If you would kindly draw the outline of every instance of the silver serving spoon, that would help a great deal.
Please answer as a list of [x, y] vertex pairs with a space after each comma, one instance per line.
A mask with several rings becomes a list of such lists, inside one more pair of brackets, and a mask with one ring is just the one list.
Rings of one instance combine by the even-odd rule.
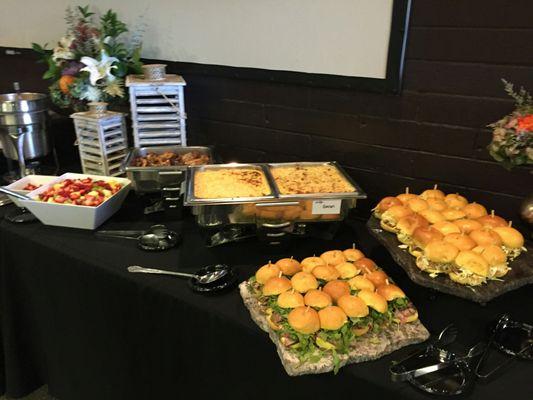
[[201, 275], [188, 273], [178, 272], [150, 268], [146, 268], [139, 266], [130, 266], [127, 268], [129, 272], [134, 273], [145, 273], [154, 274], [171, 275], [176, 276], [196, 279], [199, 283], [203, 284], [207, 284], [212, 283], [226, 276], [229, 272], [229, 268], [225, 265], [217, 265], [217, 269], [211, 272], [206, 273]]
[[175, 247], [180, 241], [180, 235], [174, 231], [170, 230], [164, 225], [153, 225], [147, 230], [121, 230], [97, 231], [94, 235], [101, 237], [108, 237], [130, 239], [137, 240], [140, 248], [144, 250], [153, 251], [157, 251], [166, 250]]

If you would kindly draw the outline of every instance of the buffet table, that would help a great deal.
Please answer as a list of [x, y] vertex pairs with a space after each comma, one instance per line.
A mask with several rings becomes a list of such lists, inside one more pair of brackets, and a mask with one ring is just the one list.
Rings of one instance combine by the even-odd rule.
[[[348, 220], [342, 226], [336, 239], [330, 242], [317, 239], [295, 239], [289, 251], [277, 251], [252, 240], [207, 249], [202, 233], [187, 213], [182, 221], [166, 221], [162, 215], [143, 216], [141, 202], [131, 193], [122, 208], [102, 229], [142, 229], [161, 221], [173, 229], [182, 231], [184, 238], [180, 247], [161, 253], [148, 253], [136, 248], [135, 242], [121, 239], [99, 239], [90, 231], [45, 226], [38, 222], [16, 226], [2, 219], [0, 223], [0, 309], [2, 345], [0, 349], [0, 392], [12, 397], [22, 396], [47, 383], [51, 394], [61, 400], [110, 399], [168, 399], [191, 393], [200, 398], [211, 396], [239, 398], [317, 398], [321, 396], [365, 396], [423, 399], [431, 397], [403, 383], [392, 383], [387, 370], [391, 360], [398, 359], [413, 347], [405, 349], [376, 361], [343, 367], [338, 375], [328, 374], [298, 377], [287, 376], [269, 338], [252, 321], [236, 289], [224, 294], [206, 296], [192, 293], [186, 280], [170, 277], [128, 273], [125, 267], [132, 265], [190, 271], [212, 263], [226, 263], [237, 267], [242, 281], [271, 259], [293, 256], [298, 259], [330, 249], [351, 247], [353, 242], [380, 265], [402, 287], [418, 308], [421, 320], [433, 334], [453, 321], [461, 331], [457, 341], [461, 348], [469, 347], [484, 337], [488, 323], [507, 311], [516, 319], [531, 322], [531, 285], [497, 298], [484, 307], [471, 302], [416, 286], [367, 232], [363, 221]], [[478, 382], [467, 398], [501, 399], [508, 396], [518, 400], [530, 396], [533, 365], [518, 360], [495, 381], [487, 383]], [[0, 216], [14, 207], [0, 207]]]

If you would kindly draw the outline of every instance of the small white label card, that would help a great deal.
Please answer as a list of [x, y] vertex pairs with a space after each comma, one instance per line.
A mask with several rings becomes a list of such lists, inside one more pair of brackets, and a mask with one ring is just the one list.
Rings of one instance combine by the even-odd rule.
[[316, 215], [317, 214], [339, 214], [341, 210], [342, 199], [326, 199], [324, 200], [314, 200], [312, 206], [312, 214]]

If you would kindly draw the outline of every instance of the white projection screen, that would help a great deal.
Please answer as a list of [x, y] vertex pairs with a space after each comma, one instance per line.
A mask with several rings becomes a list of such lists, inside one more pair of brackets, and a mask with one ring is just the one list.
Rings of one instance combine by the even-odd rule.
[[[149, 1], [131, 0], [93, 0], [88, 3], [99, 15], [112, 7], [131, 28], [144, 27], [143, 58], [235, 67], [377, 79], [386, 80], [394, 2], [399, 0], [153, 0]], [[65, 31], [64, 10], [68, 5], [75, 6], [80, 2], [67, 0], [2, 0], [2, 13], [0, 17], [0, 46], [27, 48], [34, 42], [54, 44]]]

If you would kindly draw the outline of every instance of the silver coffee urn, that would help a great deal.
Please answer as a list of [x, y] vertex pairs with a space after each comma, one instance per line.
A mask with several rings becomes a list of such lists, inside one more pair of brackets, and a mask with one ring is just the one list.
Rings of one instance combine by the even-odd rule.
[[[48, 129], [48, 99], [45, 94], [24, 92], [0, 94], [0, 141], [4, 155], [10, 160], [18, 162], [19, 168], [17, 179], [34, 172], [27, 168], [27, 160], [44, 157], [50, 154], [52, 150], [52, 146]], [[18, 89], [17, 84], [14, 89]]]

